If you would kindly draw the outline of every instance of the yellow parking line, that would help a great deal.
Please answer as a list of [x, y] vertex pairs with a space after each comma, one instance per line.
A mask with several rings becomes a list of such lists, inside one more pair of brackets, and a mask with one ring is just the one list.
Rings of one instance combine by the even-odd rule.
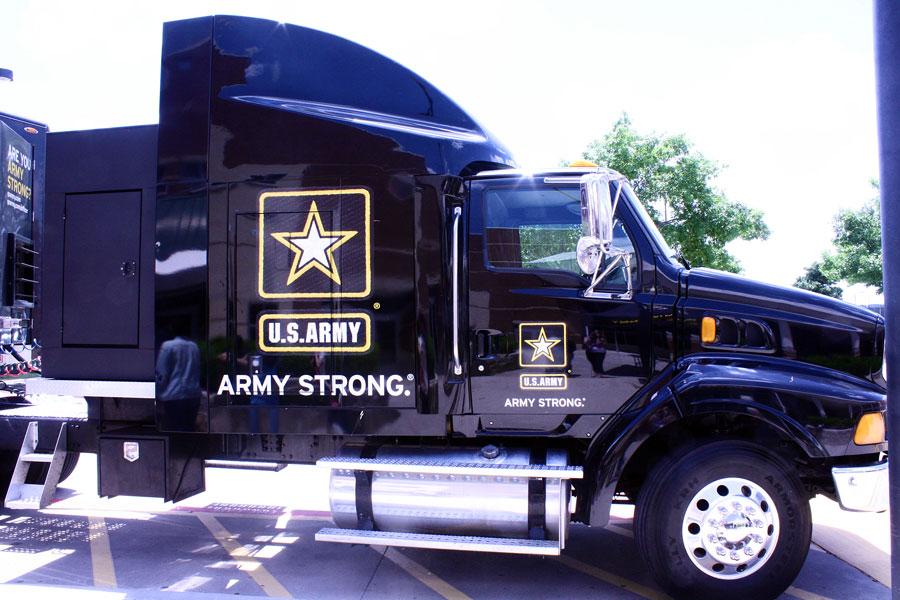
[[792, 586], [785, 591], [789, 594], [801, 600], [830, 600], [828, 597], [817, 594]]
[[433, 573], [425, 567], [409, 558], [394, 548], [388, 548], [381, 546], [370, 546], [375, 550], [381, 553], [395, 564], [419, 581], [447, 600], [471, 600], [471, 598]]
[[218, 542], [238, 564], [238, 569], [246, 572], [260, 587], [269, 597], [280, 597], [291, 598], [290, 592], [279, 583], [265, 568], [259, 561], [250, 556], [247, 550], [235, 541], [231, 533], [227, 531], [215, 517], [207, 514], [196, 514], [197, 518], [203, 523]]
[[105, 520], [103, 517], [89, 516], [88, 520], [89, 524], [89, 540], [93, 577], [93, 582], [95, 587], [113, 588], [117, 587], [116, 577]]
[[662, 592], [656, 590], [580, 561], [565, 555], [561, 555], [554, 558], [565, 565], [600, 580], [618, 587], [649, 600], [671, 600], [671, 598]]

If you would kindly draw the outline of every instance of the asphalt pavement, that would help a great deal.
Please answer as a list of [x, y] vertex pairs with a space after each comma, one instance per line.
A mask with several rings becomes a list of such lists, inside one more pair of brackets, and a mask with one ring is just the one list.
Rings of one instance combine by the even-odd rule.
[[[323, 599], [472, 598], [666, 598], [649, 576], [638, 555], [632, 533], [632, 506], [616, 506], [611, 524], [601, 531], [573, 524], [565, 553], [559, 558], [362, 546], [314, 542], [315, 531], [331, 525], [327, 513], [327, 471], [293, 465], [277, 472], [208, 468], [206, 492], [176, 504], [143, 498], [98, 498], [96, 494], [96, 464], [92, 455], [84, 455], [73, 476], [60, 486], [55, 501], [45, 510], [0, 511], [0, 599], [74, 598], [127, 599], [173, 598], [212, 600], [228, 597], [286, 597]], [[885, 543], [887, 515], [848, 515], [825, 498], [814, 502], [815, 542], [799, 578], [783, 597], [805, 600], [828, 598], [889, 598], [889, 557]]]

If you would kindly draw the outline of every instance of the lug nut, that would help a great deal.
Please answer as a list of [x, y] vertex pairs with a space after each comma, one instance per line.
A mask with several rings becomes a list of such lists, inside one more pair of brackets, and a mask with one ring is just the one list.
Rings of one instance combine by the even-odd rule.
[[763, 523], [761, 520], [755, 520], [754, 522], [754, 526], [758, 528], [762, 528], [764, 524]]
[[720, 546], [719, 545], [716, 549], [716, 551], [717, 555], [721, 556], [725, 556], [726, 555], [726, 551], [724, 547]]
[[752, 547], [748, 546], [747, 545], [744, 549], [744, 553], [749, 556], [753, 556], [754, 555], [754, 551]]
[[736, 511], [740, 511], [742, 510], [742, 506], [740, 502], [735, 501], [734, 503], [733, 501], [733, 506]]

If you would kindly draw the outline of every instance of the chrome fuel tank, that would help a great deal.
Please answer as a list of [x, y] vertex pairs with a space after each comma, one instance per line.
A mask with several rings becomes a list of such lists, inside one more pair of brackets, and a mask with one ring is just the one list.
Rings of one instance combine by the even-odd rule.
[[[330, 482], [330, 501], [333, 520], [340, 528], [353, 529], [361, 528], [360, 515], [370, 509], [365, 505], [370, 502], [373, 528], [382, 531], [501, 537], [528, 538], [535, 527], [542, 528], [547, 539], [565, 539], [568, 523], [569, 481], [564, 479], [520, 477], [503, 465], [530, 465], [533, 461], [530, 450], [488, 446], [484, 448], [412, 448], [386, 447], [379, 450], [375, 459], [393, 459], [430, 465], [458, 465], [497, 466], [497, 474], [467, 475], [404, 472], [398, 465], [398, 471], [379, 471], [368, 473], [346, 469], [333, 469]], [[549, 450], [546, 454], [546, 465], [567, 466], [565, 451]]]

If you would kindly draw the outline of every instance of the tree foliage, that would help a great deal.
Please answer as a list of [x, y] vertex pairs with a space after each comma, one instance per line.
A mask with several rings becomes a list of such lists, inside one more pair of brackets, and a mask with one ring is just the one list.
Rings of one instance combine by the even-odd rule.
[[[627, 115], [623, 115], [602, 139], [594, 141], [583, 154], [584, 158], [616, 170], [628, 178], [638, 196], [660, 228], [667, 241], [695, 266], [704, 266], [734, 272], [740, 272], [740, 264], [725, 248], [727, 243], [736, 239], [752, 240], [768, 238], [769, 232], [761, 212], [728, 199], [712, 186], [712, 181], [720, 171], [720, 166], [693, 149], [684, 135], [671, 136], [641, 135], [634, 130]], [[665, 216], [660, 214], [660, 207], [667, 207]]]
[[822, 261], [816, 261], [806, 269], [805, 273], [795, 281], [794, 285], [799, 288], [819, 293], [825, 295], [840, 299], [842, 296], [843, 291], [822, 269]]
[[[821, 260], [808, 267], [806, 273], [794, 283], [799, 287], [825, 293], [805, 285], [814, 270], [818, 270], [820, 276], [825, 278], [825, 283], [833, 287], [840, 281], [845, 281], [851, 284], [863, 284], [876, 287], [879, 293], [883, 293], [883, 278], [880, 199], [877, 195], [858, 210], [841, 210], [834, 219], [834, 251], [825, 253]], [[873, 180], [872, 185], [877, 190], [879, 184]]]
[[835, 220], [834, 228], [835, 232], [834, 243], [836, 252], [826, 257], [823, 269], [836, 281], [845, 280], [851, 284], [859, 283], [876, 287], [879, 293], [883, 293], [883, 277], [880, 202], [877, 196], [857, 211], [844, 210], [839, 213]]

